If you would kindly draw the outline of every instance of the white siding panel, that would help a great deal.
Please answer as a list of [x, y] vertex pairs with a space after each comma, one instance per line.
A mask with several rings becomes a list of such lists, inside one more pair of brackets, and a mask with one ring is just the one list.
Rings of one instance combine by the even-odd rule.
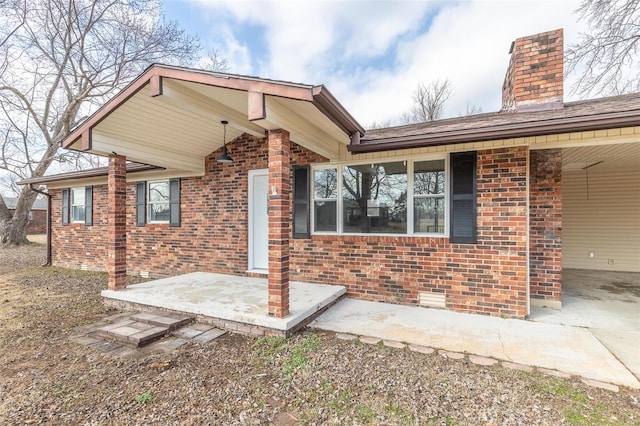
[[[640, 272], [640, 168], [618, 170], [616, 164], [602, 164], [586, 170], [564, 171], [562, 180], [563, 226], [562, 232], [563, 250], [563, 267], [602, 270]], [[596, 253], [594, 258], [589, 257], [590, 252]]]

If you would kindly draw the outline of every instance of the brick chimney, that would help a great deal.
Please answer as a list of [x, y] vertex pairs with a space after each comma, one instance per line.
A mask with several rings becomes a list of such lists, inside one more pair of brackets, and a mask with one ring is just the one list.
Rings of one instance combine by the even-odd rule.
[[515, 111], [527, 111], [559, 108], [563, 107], [563, 29], [556, 30], [516, 39], [511, 46], [510, 52], [511, 56], [502, 89], [502, 110]]

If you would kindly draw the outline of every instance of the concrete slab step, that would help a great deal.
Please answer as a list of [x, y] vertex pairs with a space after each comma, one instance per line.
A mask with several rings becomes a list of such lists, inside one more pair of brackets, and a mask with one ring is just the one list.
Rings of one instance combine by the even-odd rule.
[[168, 327], [170, 332], [190, 323], [195, 319], [191, 316], [159, 311], [152, 311], [150, 312], [142, 312], [131, 316], [130, 319], [134, 321], [145, 323], [161, 327]]
[[169, 327], [165, 326], [159, 326], [142, 322], [129, 320], [125, 320], [99, 328], [96, 332], [98, 336], [136, 347], [141, 347], [153, 342], [161, 338], [169, 333]]

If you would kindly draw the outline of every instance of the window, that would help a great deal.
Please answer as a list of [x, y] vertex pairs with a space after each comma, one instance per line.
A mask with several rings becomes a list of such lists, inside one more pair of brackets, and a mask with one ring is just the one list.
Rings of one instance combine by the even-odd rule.
[[443, 158], [395, 161], [325, 167], [316, 167], [312, 169], [312, 232], [317, 233], [369, 234], [394, 234], [409, 235], [420, 234], [446, 236], [449, 231], [449, 202], [448, 161]]
[[169, 222], [170, 216], [170, 189], [169, 180], [164, 180], [162, 181], [156, 181], [148, 182], [147, 189], [148, 187], [147, 200], [147, 215], [149, 223], [165, 222]]
[[75, 188], [71, 188], [71, 221], [74, 223], [80, 223], [85, 221], [85, 187], [77, 187]]
[[444, 160], [433, 160], [431, 161], [419, 161], [414, 163], [413, 187], [414, 213], [414, 232], [436, 233], [445, 234], [445, 164]]
[[338, 170], [335, 168], [324, 169], [314, 170], [313, 177], [313, 184], [314, 188], [313, 193], [314, 197], [314, 201], [313, 205], [314, 231], [319, 232], [337, 232], [337, 208], [338, 186]]
[[407, 233], [407, 169], [406, 162], [392, 162], [380, 164], [371, 164], [343, 167], [342, 201], [343, 211], [343, 233]]
[[147, 182], [136, 182], [136, 214], [136, 226], [145, 226], [146, 222], [153, 223], [168, 223], [172, 227], [179, 227], [181, 219], [180, 206], [180, 200], [181, 180], [177, 177], [172, 179]]
[[62, 225], [69, 225], [69, 223], [83, 223], [88, 226], [92, 226], [92, 214], [93, 210], [92, 205], [93, 191], [93, 187], [89, 186], [85, 187], [66, 188], [62, 189]]

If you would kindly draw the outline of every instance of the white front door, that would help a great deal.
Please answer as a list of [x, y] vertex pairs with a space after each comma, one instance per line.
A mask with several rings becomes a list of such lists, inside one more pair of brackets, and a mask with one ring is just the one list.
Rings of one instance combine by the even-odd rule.
[[268, 169], [262, 169], [249, 171], [249, 233], [248, 238], [249, 270], [263, 269], [268, 271], [268, 211], [267, 207], [268, 199]]

